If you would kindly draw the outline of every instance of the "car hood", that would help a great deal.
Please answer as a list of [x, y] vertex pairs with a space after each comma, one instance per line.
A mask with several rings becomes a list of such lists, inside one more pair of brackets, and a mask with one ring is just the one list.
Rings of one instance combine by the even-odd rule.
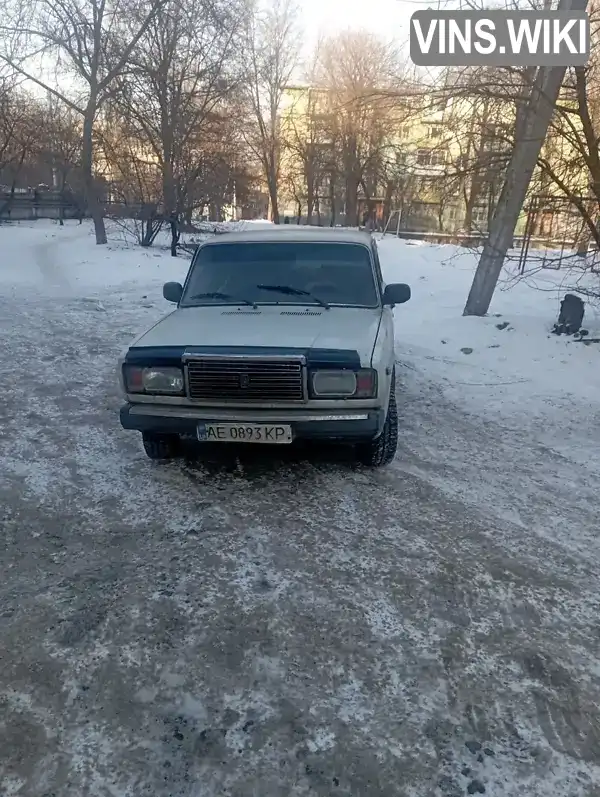
[[262, 306], [257, 311], [250, 308], [238, 309], [230, 306], [180, 308], [169, 314], [134, 342], [133, 347], [192, 346], [261, 347], [340, 349], [358, 351], [362, 365], [369, 366], [381, 316], [381, 309], [332, 307], [328, 310], [311, 306], [308, 311], [301, 306], [280, 305], [276, 306]]

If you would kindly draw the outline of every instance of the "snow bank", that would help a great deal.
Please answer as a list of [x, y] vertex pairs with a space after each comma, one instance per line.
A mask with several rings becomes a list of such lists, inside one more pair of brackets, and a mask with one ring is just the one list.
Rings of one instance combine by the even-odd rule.
[[[504, 270], [487, 318], [463, 317], [462, 313], [477, 262], [476, 253], [449, 245], [429, 245], [415, 246], [388, 236], [378, 242], [386, 282], [405, 281], [411, 285], [413, 296], [409, 303], [396, 309], [398, 355], [441, 384], [449, 398], [475, 411], [487, 413], [497, 412], [507, 417], [526, 414], [531, 418], [545, 416], [554, 410], [562, 412], [573, 401], [597, 406], [600, 399], [600, 344], [585, 345], [565, 336], [553, 336], [550, 331], [558, 316], [560, 302], [571, 283], [565, 271], [544, 270], [525, 280], [516, 281], [509, 270]], [[584, 325], [593, 337], [600, 336], [600, 320], [594, 306], [587, 304]]]
[[153, 247], [146, 249], [136, 245], [134, 237], [125, 237], [121, 227], [108, 223], [109, 245], [96, 247], [92, 226], [87, 223], [68, 222], [62, 227], [55, 222], [41, 220], [36, 222], [13, 224], [0, 226], [0, 290], [6, 291], [26, 287], [31, 290], [76, 295], [86, 292], [115, 288], [133, 282], [150, 287], [171, 279], [184, 279], [189, 265], [189, 257], [171, 258], [165, 249]]

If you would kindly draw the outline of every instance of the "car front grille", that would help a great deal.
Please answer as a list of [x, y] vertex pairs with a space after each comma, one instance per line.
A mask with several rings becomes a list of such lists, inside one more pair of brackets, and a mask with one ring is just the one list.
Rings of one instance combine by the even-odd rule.
[[305, 397], [303, 366], [301, 360], [283, 360], [211, 357], [194, 359], [188, 362], [187, 371], [189, 398], [193, 400], [218, 400], [250, 402], [296, 402], [303, 401]]

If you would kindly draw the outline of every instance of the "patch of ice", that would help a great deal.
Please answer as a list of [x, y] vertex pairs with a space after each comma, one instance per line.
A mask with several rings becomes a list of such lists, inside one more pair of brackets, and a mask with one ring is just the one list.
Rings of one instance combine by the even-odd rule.
[[315, 753], [327, 751], [335, 747], [336, 742], [336, 738], [335, 734], [328, 730], [320, 727], [313, 735], [313, 738], [307, 740], [307, 746], [310, 752]]
[[372, 703], [368, 698], [363, 686], [363, 682], [354, 675], [349, 675], [345, 683], [337, 691], [335, 699], [339, 706], [338, 712], [338, 716], [341, 721], [347, 724], [358, 723], [365, 723], [372, 717], [374, 710]]

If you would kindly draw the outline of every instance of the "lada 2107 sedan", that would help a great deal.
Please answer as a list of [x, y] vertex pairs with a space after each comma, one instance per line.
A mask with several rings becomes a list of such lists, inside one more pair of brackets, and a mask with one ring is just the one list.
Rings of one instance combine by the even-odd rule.
[[353, 443], [359, 461], [374, 467], [390, 463], [396, 454], [398, 430], [395, 384], [394, 323], [392, 307], [410, 300], [410, 286], [403, 284], [384, 284], [375, 242], [368, 233], [342, 229], [289, 228], [229, 233], [204, 242], [195, 252], [184, 285], [174, 282], [164, 284], [163, 297], [178, 307], [133, 342], [119, 363], [120, 382], [126, 401], [119, 414], [123, 428], [141, 432], [146, 455], [155, 460], [177, 456], [182, 437], [202, 442], [289, 444], [300, 438]]

